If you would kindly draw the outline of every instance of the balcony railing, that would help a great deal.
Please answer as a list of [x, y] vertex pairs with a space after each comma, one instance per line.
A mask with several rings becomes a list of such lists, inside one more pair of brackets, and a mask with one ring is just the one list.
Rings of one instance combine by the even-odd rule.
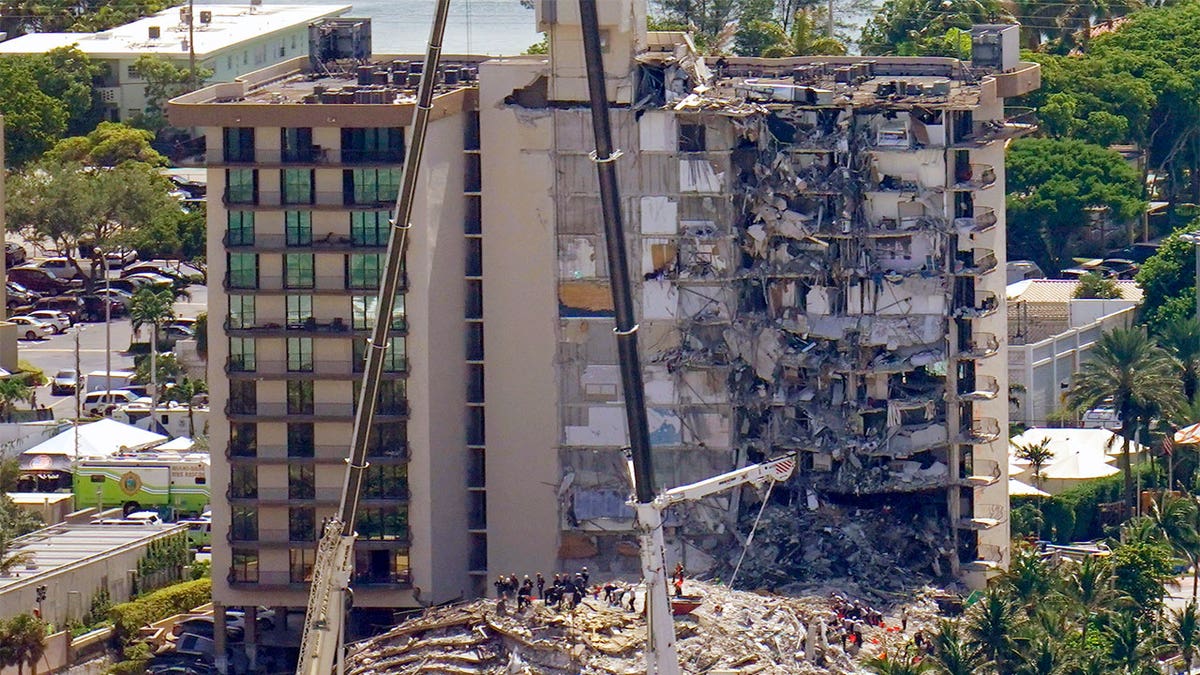
[[1000, 343], [997, 337], [992, 333], [974, 333], [966, 349], [961, 350], [958, 355], [961, 358], [977, 359], [989, 357], [994, 355], [999, 351]]
[[[294, 575], [287, 571], [266, 571], [237, 573], [231, 569], [227, 575], [227, 580], [230, 585], [236, 587], [251, 586], [255, 587], [296, 588], [306, 588], [311, 580], [304, 580], [304, 575]], [[410, 586], [412, 582], [410, 571], [402, 571], [383, 573], [373, 573], [369, 570], [363, 570], [355, 574], [353, 582], [355, 587], [390, 586]]]
[[993, 528], [1006, 521], [1008, 511], [1006, 507], [998, 504], [975, 505], [976, 515], [962, 518], [958, 524], [961, 529], [982, 530]]
[[[258, 402], [252, 408], [246, 407], [239, 408], [226, 404], [225, 414], [230, 417], [246, 416], [260, 418], [296, 418], [300, 417], [328, 419], [337, 421], [353, 419], [355, 403], [334, 403], [317, 401], [310, 407], [289, 407], [286, 402]], [[375, 415], [376, 419], [385, 417], [408, 416], [408, 406], [406, 401], [397, 401], [384, 405], [377, 406]]]
[[963, 565], [966, 570], [986, 572], [1001, 571], [1004, 567], [1004, 550], [999, 546], [992, 544], [978, 544], [977, 551], [977, 558]]
[[386, 237], [353, 238], [348, 234], [333, 233], [315, 234], [301, 241], [293, 237], [290, 242], [287, 234], [270, 234], [256, 233], [252, 235], [238, 235], [231, 237], [228, 231], [221, 239], [227, 249], [246, 249], [264, 251], [286, 251], [292, 249], [299, 249], [305, 251], [312, 249], [316, 252], [327, 251], [339, 252], [353, 250], [375, 248], [386, 248], [387, 242]]
[[998, 482], [1002, 476], [1000, 464], [996, 461], [978, 458], [973, 458], [969, 463], [965, 463], [962, 467], [961, 479], [966, 485], [980, 488], [989, 486]]
[[259, 487], [250, 495], [245, 494], [239, 495], [231, 490], [227, 491], [227, 498], [233, 501], [275, 502], [286, 503], [296, 501], [314, 501], [320, 503], [339, 503], [342, 491], [342, 487], [323, 487], [304, 489], [281, 487]]
[[998, 221], [993, 209], [989, 207], [974, 207], [975, 216], [971, 217], [954, 218], [954, 224], [960, 235], [979, 234], [984, 233], [994, 228]]
[[999, 395], [1000, 391], [999, 383], [995, 377], [984, 375], [977, 375], [972, 383], [970, 380], [960, 380], [958, 394], [960, 399], [967, 400], [993, 400]]
[[312, 459], [310, 460], [333, 462], [345, 460], [349, 453], [348, 447], [343, 445], [315, 445], [305, 451], [297, 448], [289, 448], [285, 445], [260, 445], [255, 448], [240, 452], [235, 452], [233, 448], [227, 448], [226, 456], [232, 460], [242, 459], [254, 462], [275, 460], [282, 461]]
[[997, 175], [995, 170], [991, 165], [970, 163], [956, 167], [954, 188], [958, 190], [969, 190], [984, 189], [994, 185], [997, 180]]
[[1000, 303], [996, 295], [989, 291], [976, 291], [976, 297], [975, 306], [971, 307], [960, 307], [954, 310], [954, 314], [955, 318], [977, 319], [985, 318], [994, 314], [999, 311]]
[[210, 165], [217, 166], [225, 164], [234, 165], [270, 165], [274, 164], [319, 165], [364, 165], [379, 164], [400, 166], [404, 160], [404, 151], [400, 149], [393, 150], [337, 149], [313, 145], [312, 146], [281, 149], [262, 149], [256, 148], [253, 152], [225, 153], [219, 148], [208, 152], [205, 160]]
[[955, 274], [965, 276], [981, 276], [991, 272], [997, 268], [998, 261], [993, 250], [984, 248], [976, 248], [969, 252], [959, 251], [956, 256], [955, 267]]
[[228, 206], [261, 207], [277, 208], [294, 206], [298, 208], [305, 207], [361, 208], [382, 209], [394, 206], [396, 195], [356, 195], [351, 192], [312, 192], [302, 195], [286, 195], [281, 192], [254, 191], [236, 188], [226, 188], [222, 195], [223, 203]]
[[260, 529], [255, 533], [236, 533], [232, 531], [228, 532], [227, 540], [231, 543], [287, 544], [294, 543], [306, 543], [315, 541], [317, 533], [295, 533], [285, 529]]
[[226, 361], [226, 373], [252, 373], [256, 375], [297, 375], [310, 374], [318, 376], [347, 375], [353, 374], [351, 361], [315, 359], [310, 362], [301, 362], [282, 360], [255, 359], [252, 363], [243, 358], [231, 357]]
[[983, 417], [971, 421], [970, 425], [965, 427], [960, 431], [959, 442], [974, 444], [989, 443], [999, 439], [1001, 435], [1001, 428], [998, 420], [990, 417]]
[[263, 275], [239, 277], [227, 275], [224, 280], [224, 289], [232, 291], [280, 292], [311, 293], [316, 292], [343, 293], [348, 290], [377, 291], [377, 284], [349, 284], [343, 275], [323, 275], [306, 278], [293, 278], [289, 280], [285, 277]]
[[993, 141], [1011, 139], [1028, 135], [1036, 131], [1038, 127], [1037, 112], [1035, 108], [1023, 107], [1005, 107], [1003, 120], [984, 120], [976, 122], [970, 136], [956, 143], [956, 147], [977, 147]]

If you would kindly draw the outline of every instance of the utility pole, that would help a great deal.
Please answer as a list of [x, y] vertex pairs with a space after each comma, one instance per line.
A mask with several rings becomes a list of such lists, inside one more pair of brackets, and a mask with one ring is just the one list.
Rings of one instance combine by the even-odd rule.
[[827, 37], [831, 38], [835, 38], [834, 4], [834, 0], [828, 0], [828, 14]]
[[194, 0], [189, 0], [188, 7], [188, 29], [189, 37], [188, 41], [189, 49], [189, 61], [191, 89], [195, 90], [198, 86], [196, 75], [195, 50], [194, 37], [194, 25], [195, 21], [194, 10]]

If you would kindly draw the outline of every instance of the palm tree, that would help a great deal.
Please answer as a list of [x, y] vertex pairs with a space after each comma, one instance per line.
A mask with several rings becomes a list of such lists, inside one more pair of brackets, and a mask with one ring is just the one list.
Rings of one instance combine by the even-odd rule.
[[909, 644], [901, 653], [889, 657], [886, 653], [869, 659], [864, 663], [865, 667], [878, 675], [916, 675], [920, 673], [928, 672], [931, 668], [931, 664], [923, 660], [921, 654]]
[[29, 664], [32, 673], [36, 673], [37, 662], [41, 659], [45, 651], [44, 643], [46, 631], [46, 626], [41, 620], [29, 614], [20, 614], [7, 622], [4, 638], [12, 644], [19, 675], [23, 672], [23, 664]]
[[203, 380], [197, 380], [186, 377], [171, 390], [172, 396], [178, 401], [186, 405], [188, 413], [189, 437], [195, 437], [195, 428], [193, 410], [193, 401], [196, 395], [208, 392], [206, 384]]
[[1183, 403], [1178, 383], [1177, 365], [1173, 357], [1149, 338], [1142, 328], [1119, 328], [1103, 334], [1091, 352], [1090, 359], [1082, 365], [1067, 396], [1069, 406], [1077, 412], [1092, 408], [1110, 400], [1120, 415], [1123, 444], [1121, 462], [1124, 479], [1124, 498], [1127, 515], [1132, 512], [1135, 498], [1130, 453], [1130, 444], [1135, 428], [1156, 413], [1168, 414]]
[[1041, 473], [1043, 465], [1054, 457], [1054, 453], [1049, 447], [1049, 439], [1045, 439], [1036, 443], [1013, 443], [1013, 447], [1018, 458], [1028, 462], [1032, 465], [1035, 484], [1040, 489], [1042, 477]]
[[1146, 666], [1153, 660], [1152, 637], [1148, 631], [1144, 629], [1139, 616], [1133, 612], [1122, 612], [1104, 630], [1110, 642], [1110, 666], [1118, 668], [1120, 673], [1143, 673]]
[[1175, 496], [1165, 492], [1161, 499], [1152, 503], [1150, 516], [1162, 533], [1164, 538], [1174, 551], [1186, 558], [1193, 569], [1193, 603], [1197, 598], [1197, 592], [1200, 587], [1200, 528], [1200, 510], [1194, 498], [1187, 496]]
[[939, 622], [938, 632], [932, 637], [933, 653], [931, 657], [935, 670], [940, 675], [975, 675], [983, 666], [983, 659], [977, 650], [970, 647], [965, 641], [957, 621], [945, 619]]
[[1062, 594], [1079, 613], [1081, 620], [1081, 642], [1087, 644], [1087, 635], [1093, 618], [1106, 612], [1112, 606], [1117, 594], [1113, 586], [1112, 566], [1107, 559], [1096, 556], [1087, 556], [1080, 563], [1071, 565], [1062, 576], [1061, 587]]
[[17, 402], [26, 402], [32, 399], [33, 390], [22, 378], [15, 376], [11, 376], [0, 379], [0, 418], [11, 421]]
[[162, 324], [174, 319], [173, 305], [177, 294], [173, 289], [155, 289], [148, 287], [143, 287], [134, 294], [130, 306], [130, 316], [133, 330], [138, 331], [143, 325], [150, 325], [152, 329], [151, 350], [150, 348], [151, 364], [150, 368], [151, 376], [152, 409], [156, 409], [158, 400], [157, 373], [158, 333]]
[[1170, 352], [1180, 364], [1184, 395], [1188, 402], [1194, 400], [1197, 390], [1197, 384], [1200, 379], [1200, 322], [1193, 316], [1175, 318], [1163, 326], [1157, 337], [1160, 344]]
[[1055, 646], [1048, 634], [1041, 634], [1030, 647], [1027, 653], [1023, 655], [1021, 661], [1013, 671], [1014, 675], [1058, 675], [1063, 672], [1065, 660], [1059, 650]]
[[1018, 601], [1030, 615], [1036, 607], [1043, 602], [1052, 589], [1053, 577], [1051, 571], [1042, 559], [1038, 552], [1027, 546], [1015, 547], [1010, 567], [1003, 577], [1015, 601]]
[[994, 587], [987, 591], [971, 610], [967, 622], [968, 644], [999, 672], [1008, 672], [1020, 656], [1016, 636], [1021, 625], [1014, 606], [998, 588]]
[[1165, 646], [1173, 652], [1177, 652], [1184, 661], [1185, 666], [1184, 671], [1190, 673], [1192, 669], [1192, 663], [1200, 646], [1200, 617], [1195, 599], [1180, 610], [1172, 610], [1164, 638]]

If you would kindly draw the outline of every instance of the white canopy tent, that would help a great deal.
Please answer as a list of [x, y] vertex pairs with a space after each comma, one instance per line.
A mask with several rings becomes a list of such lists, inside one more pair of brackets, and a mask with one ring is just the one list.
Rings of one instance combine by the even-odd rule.
[[[1040, 488], [1051, 495], [1059, 493], [1082, 482], [1115, 475], [1121, 472], [1114, 464], [1121, 452], [1122, 438], [1107, 429], [1053, 429], [1033, 428], [1010, 440], [1009, 452], [1010, 476], [1020, 475], [1034, 481], [1031, 463], [1016, 456], [1015, 445], [1020, 444], [1035, 444], [1045, 441], [1053, 457], [1041, 467]], [[1131, 455], [1137, 456], [1146, 450], [1145, 446], [1131, 442]]]
[[69, 428], [53, 437], [23, 452], [20, 458], [21, 470], [46, 471], [58, 471], [69, 470], [76, 457], [76, 446], [78, 446], [78, 458], [102, 458], [112, 456], [122, 451], [136, 450], [154, 446], [168, 440], [167, 436], [151, 432], [108, 419], [98, 421]]

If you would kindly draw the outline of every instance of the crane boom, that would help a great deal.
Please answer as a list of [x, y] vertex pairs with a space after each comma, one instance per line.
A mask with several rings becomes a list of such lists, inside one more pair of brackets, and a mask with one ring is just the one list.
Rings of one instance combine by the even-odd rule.
[[752, 465], [691, 484], [674, 488], [667, 491], [656, 500], [665, 502], [664, 508], [669, 505], [687, 501], [692, 501], [732, 488], [748, 484], [759, 485], [769, 481], [781, 482], [789, 479], [796, 468], [796, 454], [792, 452], [763, 463]]
[[382, 273], [372, 332], [368, 344], [361, 389], [355, 414], [352, 439], [338, 514], [326, 522], [317, 548], [297, 670], [298, 675], [330, 675], [342, 659], [345, 617], [353, 568], [356, 515], [361, 496], [373, 419], [387, 351], [396, 298], [402, 279], [403, 262], [417, 186], [417, 180], [433, 99], [450, 0], [438, 0], [417, 94], [417, 101], [401, 185], [391, 223], [385, 263]]

